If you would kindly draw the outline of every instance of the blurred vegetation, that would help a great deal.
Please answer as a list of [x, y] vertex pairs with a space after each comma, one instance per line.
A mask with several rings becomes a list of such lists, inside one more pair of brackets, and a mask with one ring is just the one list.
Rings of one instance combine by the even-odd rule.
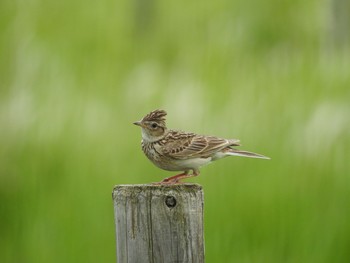
[[349, 7], [344, 0], [317, 1], [279, 0], [163, 1], [150, 0], [116, 1], [43, 1], [37, 0], [19, 1], [1, 0], [0, 8], [0, 262], [115, 262], [115, 239], [111, 193], [114, 184], [146, 183], [160, 180], [171, 173], [157, 169], [143, 155], [140, 149], [140, 130], [131, 124], [153, 109], [162, 108], [168, 111], [168, 125], [172, 128], [241, 139], [243, 148], [273, 157], [271, 161], [254, 160], [243, 158], [228, 158], [204, 168], [200, 177], [190, 180], [202, 184], [205, 191], [205, 229], [207, 262], [284, 262], [350, 262], [350, 201], [349, 154], [350, 96]]

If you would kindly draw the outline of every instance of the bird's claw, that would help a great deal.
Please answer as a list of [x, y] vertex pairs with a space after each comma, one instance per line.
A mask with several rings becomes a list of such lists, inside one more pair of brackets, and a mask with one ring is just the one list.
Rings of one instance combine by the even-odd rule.
[[159, 182], [155, 182], [151, 184], [153, 185], [168, 185], [181, 184], [184, 182], [181, 182], [177, 179], [172, 179], [166, 178], [161, 181]]

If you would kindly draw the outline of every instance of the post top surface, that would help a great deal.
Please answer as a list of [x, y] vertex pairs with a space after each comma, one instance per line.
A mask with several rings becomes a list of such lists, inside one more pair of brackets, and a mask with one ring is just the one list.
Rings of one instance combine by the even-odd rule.
[[113, 194], [112, 192], [113, 200], [118, 194], [127, 195], [128, 195], [132, 193], [138, 193], [146, 191], [158, 192], [163, 192], [165, 193], [170, 191], [181, 192], [197, 192], [202, 191], [202, 186], [198, 184], [188, 183], [182, 183], [184, 184], [166, 185], [142, 184], [134, 184], [116, 185], [113, 190]]

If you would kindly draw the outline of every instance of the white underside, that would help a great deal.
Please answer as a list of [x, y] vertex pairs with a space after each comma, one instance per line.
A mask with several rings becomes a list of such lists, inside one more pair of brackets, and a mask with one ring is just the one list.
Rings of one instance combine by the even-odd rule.
[[213, 156], [206, 158], [194, 158], [183, 160], [178, 160], [174, 161], [174, 164], [181, 170], [197, 170], [201, 167], [211, 163], [211, 162], [225, 157], [229, 155], [228, 154], [220, 152], [217, 153], [216, 152]]
[[212, 159], [213, 158], [210, 157], [206, 158], [195, 158], [184, 160], [178, 160], [174, 161], [174, 164], [181, 170], [196, 170], [203, 166], [207, 165], [207, 164], [211, 163]]

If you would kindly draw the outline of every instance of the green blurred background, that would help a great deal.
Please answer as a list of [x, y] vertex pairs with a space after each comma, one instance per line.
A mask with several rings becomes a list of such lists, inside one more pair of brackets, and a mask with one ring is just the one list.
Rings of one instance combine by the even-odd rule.
[[201, 183], [205, 192], [205, 229], [207, 262], [277, 262], [350, 262], [350, 180], [349, 176], [350, 118], [350, 3], [345, 0], [250, 0], [186, 1], [126, 0], [83, 1], [1, 0], [0, 8], [0, 262], [115, 262], [115, 233], [111, 192], [114, 185], [155, 182], [173, 174], [154, 167], [140, 151], [141, 130], [131, 124], [152, 110], [160, 107], [168, 111], [168, 125], [173, 128], [230, 138], [241, 138], [243, 148], [272, 157], [271, 161], [242, 158], [227, 158], [202, 169], [201, 176], [188, 181]]

